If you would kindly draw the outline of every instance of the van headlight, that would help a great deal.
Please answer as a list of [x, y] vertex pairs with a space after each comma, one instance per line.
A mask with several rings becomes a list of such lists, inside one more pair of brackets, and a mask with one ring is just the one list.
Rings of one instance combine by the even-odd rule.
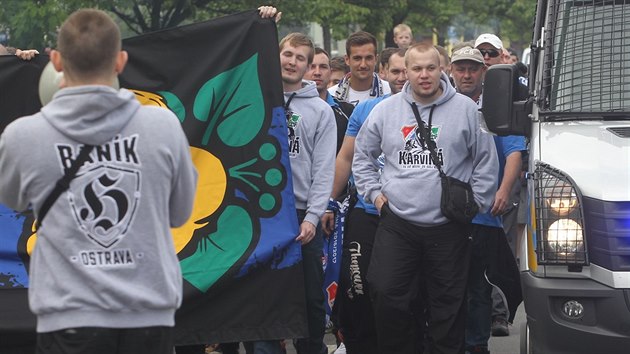
[[550, 225], [547, 231], [547, 243], [550, 249], [557, 253], [565, 255], [579, 252], [583, 242], [582, 226], [572, 219], [559, 219]]
[[555, 185], [547, 186], [544, 191], [545, 202], [551, 210], [554, 213], [560, 216], [565, 216], [572, 212], [578, 204], [577, 194], [572, 186], [566, 184], [557, 179]]
[[555, 264], [588, 265], [585, 237], [583, 231], [584, 220], [581, 205], [581, 195], [572, 179], [561, 171], [541, 162], [537, 162], [534, 176], [535, 184], [535, 191], [537, 242], [538, 264]]

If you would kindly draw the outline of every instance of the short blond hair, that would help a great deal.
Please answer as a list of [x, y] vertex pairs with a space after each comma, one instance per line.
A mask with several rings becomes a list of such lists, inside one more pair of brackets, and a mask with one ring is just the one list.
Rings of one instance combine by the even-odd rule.
[[279, 46], [280, 52], [287, 43], [294, 47], [305, 46], [309, 47], [309, 52], [308, 56], [307, 61], [309, 65], [313, 62], [313, 60], [315, 53], [315, 49], [314, 45], [312, 41], [308, 36], [298, 32], [294, 32], [287, 35], [280, 41]]
[[435, 53], [435, 57], [438, 65], [439, 67], [440, 61], [440, 54], [438, 50], [432, 45], [423, 43], [416, 43], [407, 49], [404, 59], [405, 59], [405, 66], [409, 66], [409, 58], [412, 52], [417, 52], [422, 53], [431, 52]]
[[393, 33], [394, 37], [395, 37], [402, 33], [407, 32], [411, 35], [412, 33], [411, 27], [405, 24], [401, 23], [401, 24], [396, 25], [393, 30]]

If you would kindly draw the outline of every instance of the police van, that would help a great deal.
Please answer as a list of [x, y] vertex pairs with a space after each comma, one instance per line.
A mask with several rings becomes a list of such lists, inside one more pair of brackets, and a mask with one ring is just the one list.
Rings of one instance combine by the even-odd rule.
[[526, 239], [520, 253], [521, 277], [527, 321], [521, 332], [521, 353], [590, 353], [630, 353], [630, 0], [538, 0], [532, 44], [527, 94], [522, 95], [517, 70], [513, 65], [495, 65], [488, 70], [484, 84], [484, 96], [494, 99], [484, 100], [482, 110], [488, 129], [499, 135], [523, 135], [529, 138], [529, 160], [527, 173], [529, 218]]

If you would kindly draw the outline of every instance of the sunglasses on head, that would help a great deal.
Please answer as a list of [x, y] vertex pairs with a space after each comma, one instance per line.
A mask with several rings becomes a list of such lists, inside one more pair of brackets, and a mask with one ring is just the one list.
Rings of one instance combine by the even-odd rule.
[[497, 57], [500, 55], [500, 52], [494, 49], [479, 49], [480, 53], [485, 57], [486, 54], [490, 57], [492, 58]]

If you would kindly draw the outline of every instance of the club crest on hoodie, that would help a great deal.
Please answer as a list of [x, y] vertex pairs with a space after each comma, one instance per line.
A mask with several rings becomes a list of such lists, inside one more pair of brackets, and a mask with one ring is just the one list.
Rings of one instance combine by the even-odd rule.
[[[130, 250], [111, 248], [119, 241], [124, 238], [133, 221], [139, 204], [141, 173], [139, 168], [141, 163], [137, 150], [138, 133], [127, 137], [117, 136], [112, 140], [94, 148], [70, 185], [67, 198], [73, 213], [73, 218], [84, 235], [94, 243], [97, 249], [81, 251], [76, 260], [87, 266], [113, 266], [130, 265], [134, 263], [133, 255]], [[65, 144], [56, 144], [58, 161], [62, 170], [68, 169], [80, 152], [82, 147]]]
[[[402, 135], [404, 144], [403, 149], [398, 151], [398, 164], [403, 168], [409, 169], [422, 168], [436, 168], [432, 160], [428, 149], [426, 143], [423, 142], [417, 129], [418, 125], [414, 124], [415, 125], [403, 125], [400, 130]], [[431, 139], [436, 142], [439, 136], [440, 126], [431, 126]], [[436, 151], [439, 159], [443, 164], [443, 149], [438, 147]]]
[[289, 157], [293, 158], [297, 157], [300, 153], [300, 136], [296, 134], [297, 127], [302, 117], [301, 115], [295, 112], [289, 111], [287, 114], [288, 138], [289, 140]]

